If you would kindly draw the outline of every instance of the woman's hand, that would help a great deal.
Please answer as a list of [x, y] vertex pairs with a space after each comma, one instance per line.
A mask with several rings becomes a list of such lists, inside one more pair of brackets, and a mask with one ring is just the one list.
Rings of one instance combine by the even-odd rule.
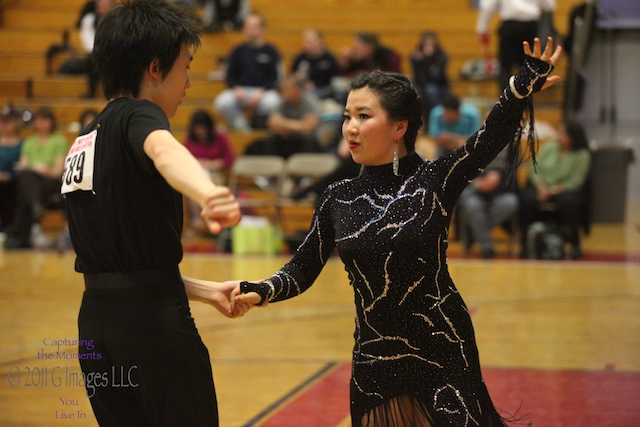
[[[528, 41], [523, 42], [524, 54], [542, 60], [554, 66], [562, 55], [563, 50], [561, 46], [557, 46], [554, 51], [554, 43], [552, 37], [548, 37], [546, 46], [543, 52], [541, 49], [541, 45], [539, 37], [534, 39], [533, 51]], [[544, 90], [553, 85], [561, 80], [560, 76], [554, 75], [552, 76], [548, 76], [541, 90]]]
[[[233, 313], [238, 310], [241, 310], [247, 311], [251, 308], [257, 306], [261, 308], [268, 306], [268, 301], [265, 300], [260, 306], [256, 305], [261, 303], [262, 297], [258, 293], [254, 292], [242, 293], [240, 287], [240, 283], [231, 291], [230, 300], [230, 305], [231, 307], [230, 312]], [[264, 280], [260, 280], [253, 283], [262, 283]], [[236, 306], [243, 306], [239, 309]]]

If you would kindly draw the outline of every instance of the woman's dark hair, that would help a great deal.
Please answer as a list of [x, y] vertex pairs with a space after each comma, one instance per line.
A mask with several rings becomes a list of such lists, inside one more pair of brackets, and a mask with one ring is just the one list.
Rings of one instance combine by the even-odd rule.
[[434, 39], [436, 53], [439, 53], [442, 49], [440, 43], [439, 38], [436, 32], [432, 31], [424, 31], [421, 35], [420, 37], [418, 47], [417, 45], [417, 50], [422, 50], [424, 43], [429, 39]]
[[371, 32], [360, 31], [356, 33], [355, 37], [360, 40], [366, 44], [371, 46], [375, 48], [379, 46], [379, 41], [377, 35]]
[[574, 151], [582, 149], [589, 149], [589, 143], [584, 126], [576, 119], [568, 118], [563, 121], [563, 125], [566, 132], [569, 137], [571, 150]]
[[445, 109], [459, 111], [460, 109], [460, 100], [457, 96], [452, 93], [447, 93], [443, 98], [441, 104]]
[[376, 70], [375, 71], [358, 75], [351, 83], [351, 90], [359, 89], [366, 87], [377, 95], [381, 106], [387, 113], [390, 120], [395, 121], [407, 120], [408, 124], [407, 130], [404, 137], [405, 144], [408, 153], [413, 153], [418, 132], [423, 123], [423, 103], [418, 93], [412, 85], [410, 81], [405, 75], [394, 72], [387, 72]]
[[117, 96], [138, 96], [142, 78], [146, 69], [153, 60], [158, 59], [161, 74], [164, 78], [169, 73], [180, 54], [183, 42], [193, 48], [199, 47], [201, 30], [195, 18], [186, 7], [163, 0], [122, 0], [122, 4], [117, 6], [103, 18], [97, 28], [92, 56], [98, 73], [101, 77], [105, 95], [107, 99]]
[[38, 117], [48, 119], [51, 123], [51, 132], [55, 132], [57, 129], [57, 119], [55, 114], [52, 108], [45, 106], [39, 108], [34, 112], [33, 117], [34, 119]]
[[194, 141], [198, 138], [195, 132], [195, 127], [201, 125], [205, 126], [207, 130], [205, 145], [210, 145], [214, 142], [215, 138], [215, 132], [216, 126], [215, 121], [211, 114], [205, 110], [198, 110], [193, 113], [191, 117], [189, 126], [188, 135], [189, 139]]

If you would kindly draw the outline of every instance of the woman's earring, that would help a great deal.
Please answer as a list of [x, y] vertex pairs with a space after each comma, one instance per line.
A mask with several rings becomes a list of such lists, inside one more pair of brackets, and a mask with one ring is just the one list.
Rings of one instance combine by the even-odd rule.
[[359, 171], [358, 177], [362, 176], [363, 173], [365, 169], [365, 165], [363, 164], [362, 164]]
[[396, 140], [396, 144], [394, 152], [393, 161], [393, 172], [395, 176], [398, 176], [399, 174], [399, 166], [398, 147], [398, 143]]

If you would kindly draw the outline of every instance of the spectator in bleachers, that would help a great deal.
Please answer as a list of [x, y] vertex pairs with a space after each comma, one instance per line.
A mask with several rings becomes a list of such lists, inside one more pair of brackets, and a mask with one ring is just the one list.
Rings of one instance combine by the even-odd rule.
[[[501, 225], [516, 214], [518, 207], [518, 197], [513, 187], [507, 180], [505, 174], [505, 159], [506, 153], [504, 149], [462, 193], [458, 202], [458, 206], [461, 214], [458, 220], [458, 225], [465, 228], [467, 239], [463, 244], [468, 248], [475, 242], [480, 248], [481, 256], [486, 259], [494, 258], [494, 243], [490, 233], [495, 227]], [[442, 104], [433, 108], [430, 114], [430, 121], [429, 132], [436, 144], [438, 157], [463, 146], [469, 137], [475, 133], [481, 126], [481, 114], [475, 106], [460, 102], [459, 98], [452, 93], [448, 93], [444, 97]]]
[[14, 219], [8, 227], [5, 248], [26, 248], [31, 246], [30, 238], [33, 225], [38, 223], [45, 208], [52, 198], [60, 195], [60, 182], [64, 166], [64, 160], [69, 147], [65, 136], [57, 131], [56, 118], [54, 112], [48, 107], [42, 107], [34, 113], [33, 120], [34, 133], [26, 138], [22, 147], [20, 159], [16, 168], [18, 172], [17, 179], [17, 205]]
[[441, 46], [435, 32], [427, 31], [421, 35], [419, 44], [411, 54], [412, 79], [422, 98], [425, 109], [425, 119], [428, 119], [430, 111], [436, 106], [441, 103], [445, 95], [449, 93], [449, 81], [447, 75], [448, 56]]
[[344, 52], [340, 60], [340, 73], [345, 76], [352, 77], [362, 72], [370, 72], [376, 69], [383, 71], [401, 72], [401, 57], [397, 52], [389, 47], [381, 45], [376, 34], [368, 32], [358, 32], [354, 37], [352, 47]]
[[83, 129], [93, 121], [98, 115], [98, 111], [92, 108], [87, 108], [81, 112], [81, 114], [79, 118], [80, 129]]
[[282, 101], [278, 109], [269, 115], [267, 123], [270, 131], [270, 135], [253, 142], [246, 149], [246, 154], [255, 155], [276, 155], [287, 158], [293, 154], [301, 152], [316, 152], [320, 151], [315, 135], [315, 131], [319, 121], [318, 106], [316, 98], [308, 93], [305, 89], [306, 81], [293, 75], [286, 78], [282, 83], [280, 89]]
[[326, 99], [333, 97], [333, 90], [331, 84], [332, 80], [338, 73], [338, 63], [336, 57], [328, 50], [324, 41], [323, 35], [318, 29], [308, 29], [303, 32], [302, 41], [302, 50], [293, 60], [290, 72], [307, 81], [307, 88], [311, 90], [319, 99]]
[[[480, 0], [478, 18], [476, 26], [476, 31], [480, 38], [480, 42], [487, 53], [489, 48], [489, 40], [488, 29], [490, 20], [493, 14], [497, 12], [500, 16], [501, 22], [498, 32], [498, 38], [499, 48], [498, 57], [500, 68], [498, 79], [498, 85], [500, 90], [508, 86], [510, 77], [513, 73], [515, 66], [520, 67], [524, 62], [525, 57], [522, 47], [523, 41], [528, 41], [532, 46], [534, 38], [538, 35], [538, 22], [543, 12], [552, 12], [556, 7], [556, 0]], [[547, 42], [545, 38], [543, 45]]]
[[228, 59], [226, 78], [228, 88], [218, 95], [214, 102], [214, 107], [224, 118], [231, 129], [246, 131], [251, 130], [250, 120], [245, 115], [245, 108], [253, 117], [253, 124], [262, 127], [261, 121], [277, 108], [280, 102], [280, 98], [277, 89], [282, 71], [282, 65], [281, 56], [277, 47], [267, 41], [265, 33], [265, 22], [262, 16], [255, 14], [251, 14], [245, 20], [243, 30], [245, 41], [233, 49]]
[[454, 150], [458, 148], [464, 144], [469, 136], [476, 132], [480, 128], [481, 122], [481, 114], [475, 106], [465, 103], [461, 103], [458, 97], [449, 92], [444, 98], [441, 105], [434, 107], [431, 111], [429, 118], [429, 134], [433, 139], [437, 147], [437, 156], [439, 157], [446, 152]]
[[184, 143], [186, 147], [207, 171], [220, 171], [231, 166], [236, 157], [228, 135], [224, 132], [218, 130], [213, 116], [207, 110], [196, 110], [191, 116], [187, 135]]
[[550, 202], [556, 205], [557, 217], [560, 226], [566, 229], [567, 234], [566, 238], [571, 247], [569, 256], [574, 259], [582, 257], [580, 241], [579, 226], [583, 225], [587, 228], [588, 207], [584, 205], [586, 195], [583, 190], [589, 174], [591, 159], [591, 152], [585, 130], [581, 123], [574, 119], [566, 119], [560, 126], [557, 140], [544, 143], [541, 147], [537, 159], [537, 167], [532, 171], [526, 187], [521, 193], [520, 201], [521, 205], [519, 223], [521, 230], [521, 257], [525, 258], [534, 255], [529, 253], [526, 243], [527, 230], [532, 223], [543, 218], [544, 214], [541, 209], [541, 204]]
[[235, 30], [241, 29], [245, 20], [249, 15], [251, 11], [250, 0], [200, 0], [204, 7], [202, 19], [202, 23], [206, 31]]
[[0, 232], [4, 230], [13, 219], [16, 205], [16, 166], [19, 160], [23, 141], [21, 134], [21, 125], [22, 121], [18, 112], [11, 108], [3, 109], [0, 119]]
[[[503, 150], [461, 194], [458, 204], [462, 218], [458, 223], [460, 227], [467, 227], [467, 240], [462, 243], [468, 248], [475, 242], [479, 245], [481, 257], [485, 259], [493, 258], [495, 254], [494, 243], [491, 233], [494, 228], [502, 225], [517, 214], [519, 202], [515, 186], [506, 179], [505, 159], [507, 151]], [[507, 230], [514, 233], [518, 230]]]
[[115, 0], [96, 0], [94, 3], [94, 10], [91, 10], [90, 4], [85, 5], [81, 13], [81, 17], [79, 22], [80, 38], [85, 55], [83, 58], [72, 58], [63, 63], [58, 72], [62, 74], [86, 74], [88, 77], [88, 90], [85, 97], [90, 98], [94, 98], [96, 94], [99, 77], [96, 72], [91, 56], [93, 49], [96, 29], [100, 21], [115, 5]]
[[367, 73], [377, 69], [384, 71], [401, 72], [401, 56], [395, 50], [380, 43], [377, 35], [370, 32], [360, 31], [355, 34], [351, 48], [344, 50], [338, 59], [339, 63], [339, 74], [344, 78], [337, 80], [334, 86], [336, 93], [336, 99], [341, 105], [345, 104], [350, 82], [352, 78], [361, 73]]
[[[191, 116], [188, 131], [184, 144], [189, 151], [199, 162], [213, 182], [218, 185], [224, 185], [224, 171], [232, 166], [235, 156], [228, 134], [218, 130], [213, 116], [207, 110], [196, 110]], [[192, 200], [188, 200], [187, 205], [189, 217], [189, 229], [185, 230], [186, 234], [204, 233], [208, 232], [206, 225], [200, 216], [201, 209], [197, 203]]]

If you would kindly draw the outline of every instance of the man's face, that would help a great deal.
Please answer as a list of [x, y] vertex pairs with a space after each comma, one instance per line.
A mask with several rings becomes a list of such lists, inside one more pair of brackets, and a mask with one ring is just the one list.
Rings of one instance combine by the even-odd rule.
[[174, 117], [181, 102], [182, 98], [186, 95], [186, 91], [191, 85], [190, 79], [188, 73], [192, 59], [191, 51], [187, 45], [183, 43], [179, 57], [176, 60], [172, 68], [160, 83], [161, 90], [157, 91], [158, 97], [154, 100], [169, 118]]
[[447, 108], [444, 109], [443, 117], [445, 122], [451, 124], [458, 122], [460, 115], [459, 110]]
[[301, 88], [296, 85], [295, 83], [289, 80], [285, 80], [282, 84], [280, 88], [281, 94], [284, 99], [289, 103], [296, 104], [300, 101], [302, 94]]
[[243, 32], [247, 40], [250, 42], [258, 40], [263, 36], [264, 32], [264, 27], [262, 21], [260, 17], [255, 15], [249, 15], [245, 20], [243, 27]]

